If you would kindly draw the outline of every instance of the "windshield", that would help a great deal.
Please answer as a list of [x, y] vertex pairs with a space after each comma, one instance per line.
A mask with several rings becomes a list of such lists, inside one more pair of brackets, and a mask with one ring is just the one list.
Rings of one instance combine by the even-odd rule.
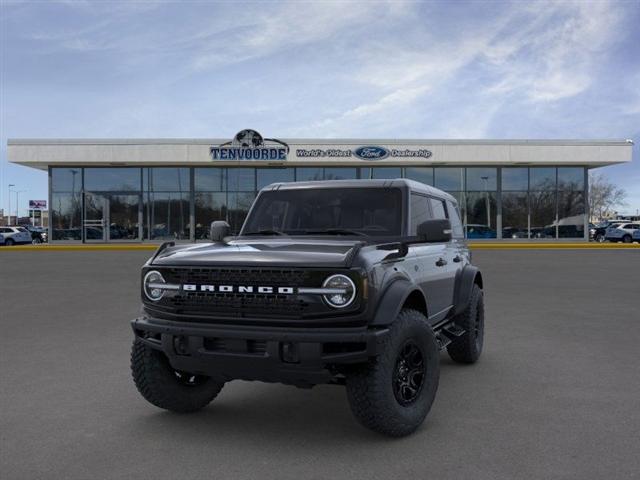
[[269, 235], [285, 234], [290, 235], [317, 234], [341, 235], [396, 236], [401, 234], [402, 195], [399, 188], [314, 188], [310, 189], [271, 191], [262, 193], [258, 198], [242, 230], [242, 235], [262, 234]]

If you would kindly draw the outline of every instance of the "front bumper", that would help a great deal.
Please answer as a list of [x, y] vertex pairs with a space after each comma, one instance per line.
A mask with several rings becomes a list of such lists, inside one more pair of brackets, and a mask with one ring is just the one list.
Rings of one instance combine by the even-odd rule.
[[388, 329], [372, 329], [367, 327], [331, 328], [292, 328], [220, 325], [196, 323], [176, 322], [145, 316], [132, 320], [131, 324], [136, 338], [153, 348], [163, 352], [174, 369], [216, 377], [226, 380], [238, 379], [285, 383], [301, 386], [308, 386], [335, 381], [339, 375], [340, 366], [366, 362], [380, 352], [381, 339], [388, 334]]

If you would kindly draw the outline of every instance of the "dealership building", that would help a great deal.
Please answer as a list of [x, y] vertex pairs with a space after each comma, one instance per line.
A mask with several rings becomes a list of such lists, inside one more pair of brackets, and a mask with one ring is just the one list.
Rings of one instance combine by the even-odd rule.
[[449, 192], [458, 199], [468, 239], [534, 239], [542, 241], [588, 240], [588, 169], [631, 161], [633, 142], [629, 140], [422, 140], [392, 139], [267, 139], [252, 130], [243, 130], [232, 139], [13, 139], [8, 141], [9, 162], [47, 171], [49, 180], [49, 237], [55, 242], [132, 242], [171, 240], [198, 241], [207, 239], [210, 222], [226, 219], [234, 232], [238, 231], [257, 192], [269, 183], [332, 179], [381, 179], [410, 178]]

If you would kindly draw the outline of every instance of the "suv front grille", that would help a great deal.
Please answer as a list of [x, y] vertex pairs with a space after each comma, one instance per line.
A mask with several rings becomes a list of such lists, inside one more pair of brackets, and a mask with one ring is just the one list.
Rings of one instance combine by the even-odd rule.
[[[205, 316], [244, 317], [266, 317], [299, 318], [309, 313], [319, 313], [326, 309], [319, 296], [313, 298], [296, 294], [223, 293], [217, 292], [181, 291], [168, 295], [154, 305], [177, 314]], [[317, 272], [306, 269], [290, 269], [226, 268], [222, 269], [200, 268], [171, 268], [160, 271], [167, 283], [201, 285], [254, 286], [289, 287], [318, 286], [326, 276], [326, 272]]]

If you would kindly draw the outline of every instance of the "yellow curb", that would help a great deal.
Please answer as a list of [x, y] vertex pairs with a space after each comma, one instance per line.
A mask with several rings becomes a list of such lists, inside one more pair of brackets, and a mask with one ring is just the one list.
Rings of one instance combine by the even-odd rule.
[[468, 244], [471, 249], [530, 249], [584, 249], [599, 250], [622, 249], [636, 249], [640, 248], [640, 244], [608, 243], [609, 244], [592, 243], [588, 243], [583, 243], [470, 243]]
[[[477, 250], [487, 249], [502, 250], [535, 249], [545, 250], [548, 249], [583, 249], [600, 250], [623, 249], [640, 249], [640, 244], [608, 243], [533, 243], [485, 242], [471, 242], [467, 245], [472, 249]], [[5, 251], [113, 251], [138, 250], [152, 251], [157, 249], [159, 244], [68, 244], [64, 245], [34, 245], [0, 246], [0, 252]]]
[[106, 244], [89, 245], [83, 244], [77, 244], [73, 245], [19, 245], [6, 247], [4, 246], [0, 246], [0, 251], [55, 251], [89, 251], [132, 250], [156, 250], [159, 245], [149, 244], [118, 245]]

